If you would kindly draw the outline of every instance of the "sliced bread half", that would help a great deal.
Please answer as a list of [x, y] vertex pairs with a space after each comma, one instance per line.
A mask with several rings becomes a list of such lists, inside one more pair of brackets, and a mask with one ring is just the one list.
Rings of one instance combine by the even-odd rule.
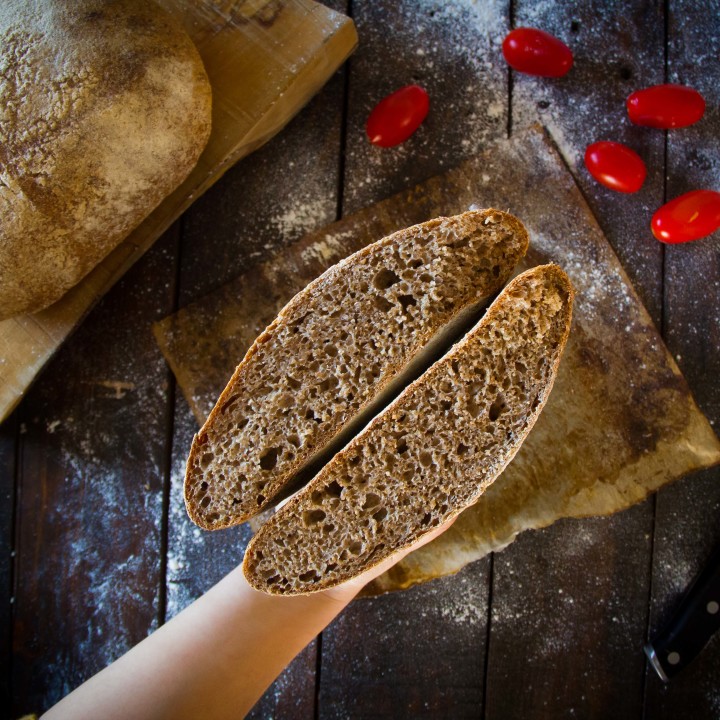
[[394, 233], [336, 264], [291, 300], [249, 350], [193, 443], [188, 460], [185, 484], [185, 503], [191, 519], [205, 529], [218, 529], [243, 522], [267, 507], [295, 476], [335, 440], [339, 432], [355, 430], [378, 409], [383, 395], [398, 390], [420, 366], [420, 358], [439, 344], [445, 333], [476, 312], [503, 286], [528, 247], [528, 234], [519, 219], [498, 210], [483, 210], [446, 218], [440, 218]]
[[536, 420], [550, 392], [569, 331], [574, 291], [565, 273], [553, 264], [531, 269], [513, 279], [467, 336], [409, 387], [326, 465], [316, 478], [286, 504], [259, 531], [247, 548], [243, 570], [252, 587], [272, 594], [297, 595], [331, 587], [365, 571], [470, 506], [511, 460]]

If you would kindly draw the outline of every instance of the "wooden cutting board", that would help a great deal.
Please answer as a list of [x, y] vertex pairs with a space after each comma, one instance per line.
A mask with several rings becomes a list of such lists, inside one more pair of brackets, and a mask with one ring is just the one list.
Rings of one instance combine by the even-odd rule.
[[213, 126], [210, 140], [197, 165], [186, 181], [90, 274], [58, 303], [41, 312], [0, 322], [0, 421], [4, 420], [24, 394], [35, 376], [88, 311], [195, 199], [201, 195], [238, 160], [259, 147], [281, 129], [323, 85], [355, 48], [358, 38], [351, 19], [310, 0], [159, 0], [160, 4], [177, 16], [193, 39], [203, 59], [213, 90]]
[[682, 376], [570, 174], [549, 138], [539, 128], [500, 143], [452, 170], [309, 235], [211, 295], [156, 325], [156, 337], [200, 423], [204, 420], [235, 367], [257, 335], [297, 291], [333, 263], [393, 230], [440, 215], [456, 214], [474, 206], [508, 208], [527, 225], [532, 243], [523, 267], [554, 261], [566, 270], [577, 291], [572, 330], [553, 391], [543, 413], [512, 463], [473, 507], [465, 511], [445, 534], [407, 557], [365, 589], [367, 594], [394, 590], [450, 573], [511, 542], [520, 531], [547, 526], [559, 518], [609, 514], [631, 506], [667, 483], [687, 473], [720, 462], [720, 442], [695, 403]]

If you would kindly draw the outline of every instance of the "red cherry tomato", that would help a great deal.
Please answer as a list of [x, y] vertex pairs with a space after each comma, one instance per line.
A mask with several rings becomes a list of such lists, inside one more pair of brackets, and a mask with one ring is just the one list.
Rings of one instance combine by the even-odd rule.
[[629, 116], [632, 122], [638, 125], [664, 129], [680, 128], [692, 125], [703, 117], [705, 109], [705, 101], [701, 94], [692, 88], [686, 86], [674, 84], [662, 84], [649, 87], [632, 93], [627, 99], [626, 103]]
[[686, 242], [699, 239], [712, 233], [720, 227], [720, 193], [710, 190], [696, 190], [684, 194], [670, 201], [658, 209], [653, 216], [651, 223], [652, 232], [657, 239], [663, 242], [672, 244]]
[[647, 173], [645, 164], [641, 157], [633, 150], [625, 145], [617, 142], [602, 141], [589, 145], [585, 153], [585, 164], [592, 176], [601, 184], [613, 190], [625, 193], [635, 193], [642, 187]]
[[519, 72], [547, 77], [560, 77], [566, 75], [573, 65], [573, 55], [569, 48], [560, 40], [547, 32], [531, 28], [517, 28], [509, 33], [505, 38], [502, 45], [503, 55], [510, 66]]
[[405, 141], [416, 131], [427, 115], [429, 110], [429, 96], [424, 89], [416, 85], [408, 85], [387, 96], [376, 105], [369, 116], [366, 125], [366, 132], [371, 143], [383, 147], [393, 147]]

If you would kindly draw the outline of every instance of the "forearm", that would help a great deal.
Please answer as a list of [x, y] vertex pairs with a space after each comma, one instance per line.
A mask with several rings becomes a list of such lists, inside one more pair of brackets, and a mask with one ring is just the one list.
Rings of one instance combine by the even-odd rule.
[[244, 716], [279, 673], [349, 602], [353, 592], [327, 593], [295, 597], [273, 597], [256, 592], [247, 585], [241, 571], [237, 568], [206, 594], [112, 665], [88, 681], [47, 713], [46, 718], [95, 718], [101, 715], [107, 720], [114, 718], [224, 718]]

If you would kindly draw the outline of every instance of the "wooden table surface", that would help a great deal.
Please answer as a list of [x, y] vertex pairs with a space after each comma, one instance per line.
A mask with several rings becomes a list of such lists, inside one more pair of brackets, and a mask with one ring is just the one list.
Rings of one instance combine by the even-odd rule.
[[[151, 324], [200, 297], [299, 236], [455, 165], [491, 142], [539, 120], [549, 129], [708, 418], [720, 423], [720, 234], [685, 246], [662, 246], [649, 233], [649, 216], [664, 201], [693, 188], [720, 188], [720, 1], [610, 2], [382, 0], [344, 3], [327, 3], [355, 18], [361, 47], [342, 70], [278, 137], [234, 168], [202, 197], [99, 304], [45, 370], [13, 416], [0, 427], [0, 531], [2, 706], [10, 717], [43, 710], [158, 627], [239, 563], [250, 532], [244, 527], [217, 534], [200, 533], [185, 517], [181, 494], [184, 461], [196, 424], [153, 339]], [[609, 518], [567, 521], [521, 536], [511, 547], [452, 576], [401, 593], [356, 602], [294, 661], [253, 710], [253, 718], [471, 717], [476, 718], [720, 718], [720, 638], [715, 637], [693, 665], [666, 687], [647, 666], [642, 647], [674, 609], [685, 587], [720, 540], [720, 473], [715, 469], [681, 480], [638, 506]], [[700, 124], [670, 133], [630, 126], [623, 101], [633, 89], [665, 81], [688, 83], [704, 93], [709, 109]], [[368, 144], [363, 123], [377, 99], [412, 81], [424, 85], [431, 97], [431, 113], [418, 133], [401, 147], [384, 151]], [[573, 48], [576, 67], [560, 81], [510, 73], [500, 54], [501, 41], [511, 26], [544, 27]], [[641, 192], [625, 197], [596, 185], [581, 164], [585, 146], [602, 138], [627, 142], [645, 157], [649, 176]]]

